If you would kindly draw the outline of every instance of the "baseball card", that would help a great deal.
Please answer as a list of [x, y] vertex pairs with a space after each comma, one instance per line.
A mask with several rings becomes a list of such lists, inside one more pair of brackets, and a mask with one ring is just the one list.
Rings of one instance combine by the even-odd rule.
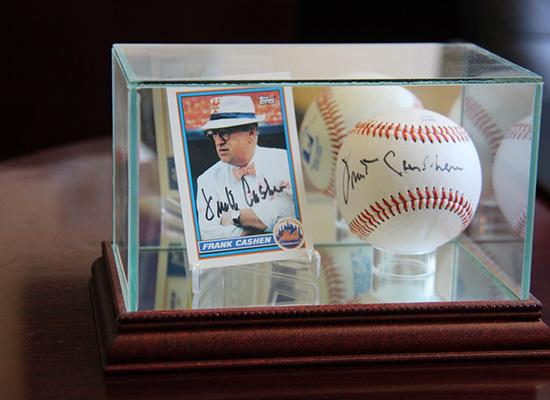
[[181, 204], [189, 263], [192, 268], [217, 267], [305, 257], [313, 247], [308, 219], [298, 144], [297, 128], [291, 89], [282, 87], [208, 88], [173, 87], [166, 89], [176, 172]]

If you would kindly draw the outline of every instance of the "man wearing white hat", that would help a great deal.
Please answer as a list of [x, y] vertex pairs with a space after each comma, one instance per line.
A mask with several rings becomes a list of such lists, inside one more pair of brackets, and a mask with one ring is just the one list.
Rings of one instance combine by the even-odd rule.
[[236, 237], [271, 232], [278, 221], [284, 217], [296, 218], [293, 193], [291, 188], [288, 156], [285, 150], [258, 146], [258, 122], [263, 120], [264, 116], [257, 117], [252, 99], [248, 96], [234, 96], [216, 97], [210, 100], [211, 108], [210, 121], [204, 125], [205, 135], [213, 141], [220, 160], [201, 175], [197, 181], [197, 209], [199, 217], [200, 240]]

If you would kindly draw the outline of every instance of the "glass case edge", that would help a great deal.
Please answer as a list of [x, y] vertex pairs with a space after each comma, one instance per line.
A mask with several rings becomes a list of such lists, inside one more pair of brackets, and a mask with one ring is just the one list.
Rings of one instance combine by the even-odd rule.
[[531, 222], [526, 224], [525, 237], [525, 245], [522, 275], [522, 291], [521, 296], [524, 301], [530, 298], [530, 290], [532, 254], [534, 227], [534, 219], [536, 195], [539, 148], [542, 105], [543, 89], [542, 82], [535, 87], [535, 96], [533, 108], [533, 119], [531, 151], [531, 161], [529, 179], [529, 190], [526, 220]]
[[379, 79], [329, 80], [324, 79], [300, 80], [234, 80], [230, 81], [210, 80], [180, 80], [164, 81], [160, 80], [150, 81], [134, 81], [129, 83], [129, 88], [140, 89], [145, 88], [168, 87], [186, 86], [190, 87], [221, 86], [225, 87], [260, 86], [270, 87], [271, 86], [301, 86], [305, 87], [330, 86], [347, 86], [371, 84], [375, 85], [398, 86], [438, 86], [442, 85], [451, 86], [460, 86], [476, 84], [537, 84], [542, 82], [542, 77], [536, 76], [531, 77], [515, 78], [503, 78], [498, 80], [485, 78], [447, 78], [427, 79], [423, 78], [399, 79], [393, 79], [389, 80]]
[[[328, 79], [312, 80], [239, 80], [226, 81], [214, 80], [140, 80], [136, 77], [123, 49], [124, 46], [141, 46], [148, 47], [172, 45], [193, 46], [270, 46], [331, 45], [362, 45], [358, 43], [308, 43], [276, 44], [230, 43], [218, 44], [214, 43], [206, 44], [189, 44], [181, 43], [165, 44], [157, 43], [141, 44], [135, 43], [129, 44], [119, 43], [113, 45], [112, 52], [121, 65], [121, 69], [127, 80], [129, 87], [140, 88], [179, 86], [202, 86], [221, 85], [230, 87], [247, 85], [264, 86], [291, 86], [295, 85], [308, 86], [349, 85], [371, 82], [388, 85], [399, 85], [426, 86], [443, 84], [448, 85], [482, 84], [495, 83], [495, 79], [479, 78], [466, 78], [428, 79], [424, 78], [410, 79], [375, 80], [371, 79], [337, 80]], [[482, 53], [488, 57], [526, 75], [521, 77], [497, 79], [497, 82], [502, 84], [513, 83], [537, 83], [542, 82], [542, 77], [535, 73], [487, 50], [474, 43], [452, 43]], [[407, 43], [371, 43], [367, 45], [402, 45]], [[427, 45], [439, 45], [442, 43], [415, 43]]]
[[139, 148], [138, 95], [135, 89], [129, 88], [129, 103], [128, 124], [129, 134], [127, 139], [129, 152], [128, 159], [128, 226], [128, 291], [129, 291], [127, 308], [130, 312], [137, 310], [138, 276], [139, 246]]
[[[472, 43], [465, 43], [468, 47], [473, 48], [483, 53], [488, 57], [498, 61], [503, 64], [509, 66], [509, 67], [526, 74], [534, 78], [538, 82], [542, 82], [542, 77], [534, 72], [513, 62], [490, 51], [476, 44]], [[528, 83], [527, 81], [523, 83]]]
[[111, 123], [112, 135], [112, 143], [111, 141], [112, 153], [111, 155], [112, 159], [112, 191], [113, 195], [112, 200], [112, 235], [111, 233], [112, 244], [115, 245], [116, 243], [116, 219], [115, 215], [117, 210], [115, 198], [116, 188], [116, 140], [115, 131], [116, 127], [115, 125], [116, 117], [115, 113], [116, 99], [115, 76], [115, 64], [119, 61], [115, 58], [114, 49], [111, 53], [111, 113], [112, 119]]
[[130, 84], [137, 81], [129, 62], [126, 57], [123, 51], [118, 44], [114, 44], [111, 51], [112, 55], [118, 62], [121, 70], [125, 77], [128, 84]]

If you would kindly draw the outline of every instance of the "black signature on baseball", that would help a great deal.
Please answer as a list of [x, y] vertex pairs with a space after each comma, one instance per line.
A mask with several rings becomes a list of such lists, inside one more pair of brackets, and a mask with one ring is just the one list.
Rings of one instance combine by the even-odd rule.
[[370, 159], [364, 158], [359, 161], [360, 167], [356, 169], [351, 169], [349, 163], [349, 156], [341, 158], [341, 162], [344, 164], [342, 184], [342, 196], [346, 205], [348, 202], [350, 190], [353, 191], [359, 182], [367, 178], [369, 174], [369, 167], [379, 164], [388, 169], [400, 177], [413, 173], [422, 173], [428, 171], [433, 171], [443, 173], [449, 173], [463, 171], [464, 167], [458, 165], [454, 165], [441, 160], [439, 154], [425, 156], [422, 162], [416, 163], [410, 161], [402, 157], [398, 157], [394, 150], [389, 150], [382, 158], [377, 157]]

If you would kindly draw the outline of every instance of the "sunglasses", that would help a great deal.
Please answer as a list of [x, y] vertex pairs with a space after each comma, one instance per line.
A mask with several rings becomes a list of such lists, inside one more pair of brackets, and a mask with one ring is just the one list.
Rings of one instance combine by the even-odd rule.
[[212, 140], [214, 140], [216, 135], [222, 139], [222, 140], [227, 141], [230, 139], [230, 135], [234, 133], [249, 130], [242, 126], [237, 126], [235, 127], [225, 128], [221, 128], [213, 130], [207, 130], [205, 133], [206, 138]]

